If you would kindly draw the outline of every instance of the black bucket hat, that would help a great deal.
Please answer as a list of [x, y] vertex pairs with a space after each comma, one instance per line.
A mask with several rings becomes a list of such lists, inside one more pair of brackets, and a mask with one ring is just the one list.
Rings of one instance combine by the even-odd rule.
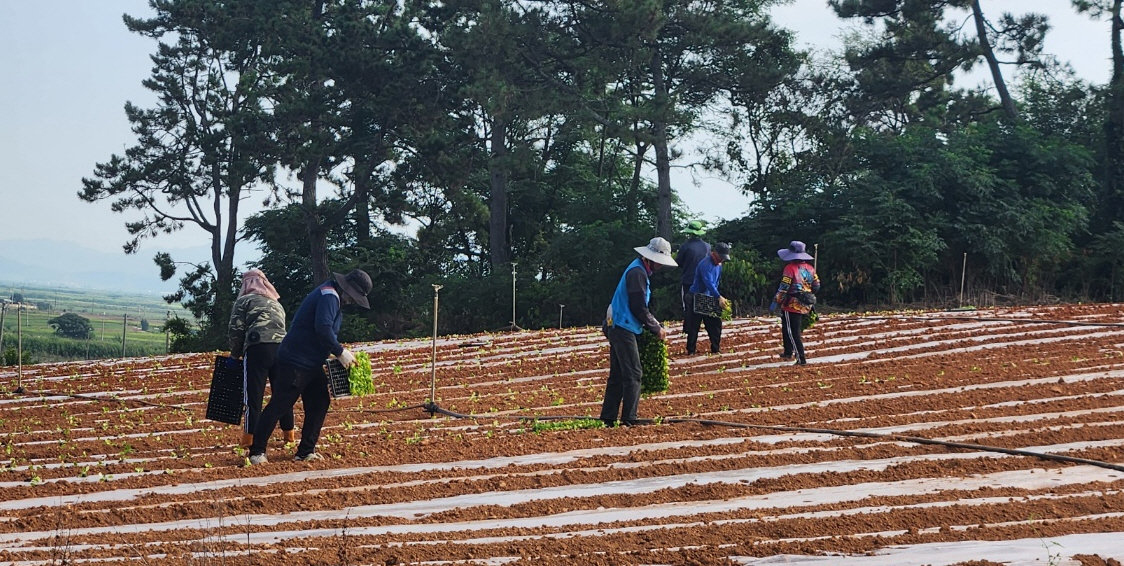
[[342, 292], [344, 292], [351, 301], [366, 309], [370, 308], [366, 295], [369, 294], [373, 286], [370, 276], [364, 270], [356, 269], [345, 275], [333, 272], [333, 278]]

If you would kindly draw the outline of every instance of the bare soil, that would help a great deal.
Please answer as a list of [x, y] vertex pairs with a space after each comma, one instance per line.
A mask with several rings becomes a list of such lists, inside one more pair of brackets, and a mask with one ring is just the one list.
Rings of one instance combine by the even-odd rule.
[[[319, 447], [323, 461], [296, 462], [277, 434], [264, 465], [249, 466], [237, 446], [241, 428], [204, 418], [214, 353], [2, 368], [1, 412], [0, 562], [36, 564], [315, 564], [768, 564], [814, 557], [863, 557], [932, 542], [1043, 540], [1040, 564], [1117, 565], [1124, 554], [1050, 547], [1054, 537], [1124, 532], [1124, 473], [1121, 378], [1124, 374], [1124, 305], [1091, 304], [961, 312], [920, 312], [825, 316], [805, 335], [810, 364], [796, 367], [780, 360], [779, 326], [770, 318], [739, 319], [726, 324], [722, 354], [686, 356], [682, 332], [671, 331], [671, 389], [640, 401], [643, 426], [535, 431], [535, 422], [559, 424], [598, 415], [608, 369], [608, 345], [596, 328], [441, 337], [434, 346], [429, 340], [353, 344], [371, 355], [377, 394], [334, 399]], [[979, 556], [961, 566], [1005, 564], [1000, 556]]]

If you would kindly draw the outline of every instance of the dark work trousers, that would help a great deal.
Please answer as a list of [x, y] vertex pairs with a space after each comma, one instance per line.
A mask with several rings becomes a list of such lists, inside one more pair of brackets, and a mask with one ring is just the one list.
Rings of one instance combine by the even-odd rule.
[[798, 361], [806, 361], [805, 353], [802, 337], [804, 314], [790, 312], [782, 309], [781, 313], [782, 329], [783, 353], [783, 357], [791, 357], [795, 354]]
[[683, 329], [684, 333], [688, 332], [688, 324], [689, 316], [694, 307], [690, 304], [688, 299], [692, 295], [689, 290], [693, 284], [681, 284], [681, 302], [683, 314], [683, 322], [684, 320]]
[[642, 370], [637, 342], [637, 335], [628, 330], [614, 326], [609, 329], [608, 336], [610, 344], [610, 371], [606, 386], [600, 419], [609, 425], [618, 419], [618, 409], [620, 409], [620, 421], [624, 424], [633, 424], [637, 419], [637, 412], [640, 395]]
[[688, 354], [695, 354], [696, 346], [700, 327], [700, 323], [705, 326], [710, 343], [710, 353], [719, 353], [722, 329], [722, 322], [721, 318], [702, 315], [694, 312], [694, 294], [688, 294], [686, 298], [688, 306], [685, 322], [685, 331], [687, 335], [686, 350]]
[[295, 456], [302, 457], [314, 452], [330, 405], [330, 400], [327, 378], [322, 368], [310, 369], [299, 368], [285, 363], [278, 363], [278, 380], [281, 386], [274, 390], [271, 399], [262, 412], [254, 433], [254, 440], [250, 450], [251, 455], [264, 454], [268, 440], [282, 415], [286, 412], [291, 412], [298, 398], [303, 402], [304, 418], [301, 429], [301, 438]]
[[[276, 355], [279, 343], [260, 343], [247, 347], [243, 358], [244, 392], [243, 399], [245, 420], [243, 424], [244, 433], [253, 434], [262, 410], [264, 395], [267, 379], [272, 391], [277, 391], [279, 387], [279, 381], [277, 376]], [[293, 413], [291, 409], [286, 413], [282, 413], [279, 420], [281, 429], [286, 431], [293, 430], [295, 425]]]

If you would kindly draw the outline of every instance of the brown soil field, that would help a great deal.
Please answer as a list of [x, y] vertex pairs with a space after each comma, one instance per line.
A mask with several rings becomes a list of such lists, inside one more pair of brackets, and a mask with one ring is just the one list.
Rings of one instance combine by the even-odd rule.
[[819, 565], [1119, 565], [1124, 558], [1124, 304], [1088, 304], [942, 312], [923, 311], [825, 315], [805, 336], [810, 364], [798, 367], [779, 360], [779, 326], [773, 317], [726, 322], [722, 354], [686, 356], [682, 331], [670, 330], [671, 390], [641, 400], [639, 427], [562, 428], [599, 413], [608, 367], [608, 343], [594, 327], [351, 344], [371, 355], [376, 394], [334, 399], [319, 446], [323, 461], [295, 462], [277, 432], [264, 465], [248, 466], [237, 444], [241, 428], [205, 419], [214, 353], [0, 368], [0, 462], [0, 562], [15, 564], [392, 564]]

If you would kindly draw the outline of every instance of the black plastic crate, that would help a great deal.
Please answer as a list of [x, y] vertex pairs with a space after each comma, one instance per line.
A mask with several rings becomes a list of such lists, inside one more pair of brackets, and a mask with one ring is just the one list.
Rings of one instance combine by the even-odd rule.
[[244, 411], [244, 383], [242, 363], [238, 360], [227, 356], [216, 356], [206, 413], [207, 419], [234, 425], [240, 425]]
[[329, 391], [333, 398], [347, 396], [351, 395], [349, 375], [349, 370], [343, 366], [339, 360], [334, 358], [326, 360], [325, 371], [328, 379]]
[[698, 293], [694, 295], [694, 305], [693, 309], [696, 314], [713, 317], [720, 317], [721, 311], [718, 297], [714, 297]]

